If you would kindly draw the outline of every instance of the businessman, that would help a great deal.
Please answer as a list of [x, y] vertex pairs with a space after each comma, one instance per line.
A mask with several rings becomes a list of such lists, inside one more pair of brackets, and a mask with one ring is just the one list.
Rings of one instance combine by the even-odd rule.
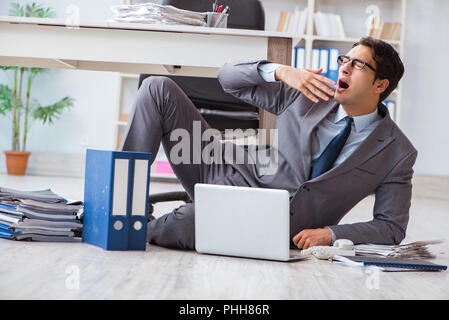
[[[259, 164], [227, 162], [223, 163], [175, 163], [170, 159], [174, 171], [193, 202], [181, 206], [148, 224], [148, 241], [163, 246], [188, 249], [194, 249], [194, 183], [206, 183], [284, 189], [290, 192], [290, 228], [291, 244], [302, 249], [317, 245], [330, 245], [337, 239], [346, 238], [358, 243], [397, 244], [405, 237], [411, 200], [413, 168], [418, 152], [391, 118], [383, 102], [396, 87], [404, 72], [403, 64], [395, 49], [385, 42], [367, 37], [355, 43], [350, 51], [338, 58], [339, 74], [337, 83], [320, 75], [321, 70], [298, 69], [265, 61], [244, 61], [226, 64], [219, 70], [218, 79], [224, 91], [246, 102], [275, 114], [278, 132], [277, 169], [274, 174], [260, 174]], [[210, 128], [190, 100], [173, 81], [165, 77], [151, 77], [146, 79], [138, 92], [122, 146], [122, 150], [157, 153], [161, 141], [166, 153], [170, 155], [177, 142], [170, 137], [174, 130], [183, 129], [192, 134], [195, 124], [200, 124], [202, 132]], [[350, 224], [337, 224], [358, 202], [371, 194], [376, 194], [372, 220]], [[202, 141], [199, 147], [204, 148], [207, 142]], [[190, 158], [195, 149], [191, 145]]]

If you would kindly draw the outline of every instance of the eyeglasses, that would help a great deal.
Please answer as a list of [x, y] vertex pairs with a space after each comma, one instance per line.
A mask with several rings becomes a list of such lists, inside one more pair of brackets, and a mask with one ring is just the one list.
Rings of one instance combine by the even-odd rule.
[[349, 62], [351, 62], [351, 67], [352, 67], [358, 70], [362, 70], [366, 66], [373, 70], [377, 75], [377, 70], [366, 62], [362, 60], [354, 58], [350, 58], [349, 56], [340, 55], [337, 59], [337, 62], [340, 66]]

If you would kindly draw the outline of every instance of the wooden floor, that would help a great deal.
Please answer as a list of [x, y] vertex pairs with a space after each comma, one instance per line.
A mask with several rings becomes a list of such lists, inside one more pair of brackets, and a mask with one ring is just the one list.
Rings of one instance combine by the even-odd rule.
[[[145, 252], [110, 252], [87, 244], [44, 243], [11, 241], [0, 239], [0, 299], [224, 299], [434, 299], [449, 299], [449, 272], [379, 272], [335, 265], [329, 262], [312, 258], [305, 261], [287, 263], [239, 258], [205, 255], [190, 251], [172, 250], [150, 245]], [[421, 178], [415, 185], [408, 234], [404, 242], [432, 239], [446, 239], [444, 243], [430, 248], [437, 256], [435, 262], [449, 265], [449, 185], [446, 179]], [[18, 177], [0, 175], [0, 186], [13, 188], [30, 189], [49, 188], [67, 198], [81, 200], [83, 195], [83, 179], [32, 176]], [[369, 197], [357, 205], [341, 223], [371, 220], [374, 197]], [[151, 182], [151, 193], [182, 189], [179, 184]], [[167, 212], [177, 203], [158, 205], [156, 216]]]

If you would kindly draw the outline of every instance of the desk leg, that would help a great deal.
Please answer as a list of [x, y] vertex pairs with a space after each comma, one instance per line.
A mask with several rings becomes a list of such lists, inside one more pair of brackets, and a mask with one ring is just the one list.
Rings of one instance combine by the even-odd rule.
[[[292, 38], [269, 38], [268, 40], [267, 59], [272, 62], [287, 65], [291, 65], [292, 51]], [[269, 132], [270, 129], [276, 129], [276, 117], [275, 115], [264, 110], [260, 109], [259, 114], [259, 129], [265, 129]], [[266, 138], [269, 139], [269, 136]], [[269, 140], [265, 140], [268, 142]]]

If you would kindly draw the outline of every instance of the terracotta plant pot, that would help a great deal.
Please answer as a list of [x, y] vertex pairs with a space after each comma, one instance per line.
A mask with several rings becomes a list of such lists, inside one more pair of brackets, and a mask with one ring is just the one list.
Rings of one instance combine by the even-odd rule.
[[15, 151], [4, 151], [6, 156], [6, 159], [7, 173], [11, 175], [24, 175], [26, 171], [27, 167], [28, 159], [30, 152]]

